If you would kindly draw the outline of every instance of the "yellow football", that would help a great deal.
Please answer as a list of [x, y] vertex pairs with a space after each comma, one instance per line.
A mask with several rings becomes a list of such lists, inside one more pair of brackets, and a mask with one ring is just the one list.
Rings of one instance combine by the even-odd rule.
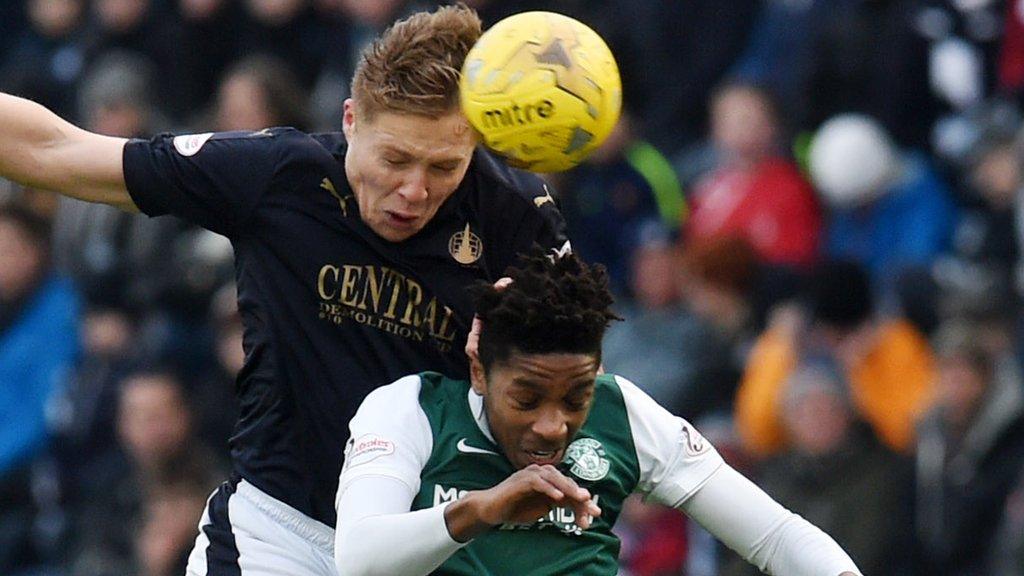
[[555, 172], [568, 169], [578, 164], [609, 135], [618, 120], [621, 107], [621, 82], [617, 66], [611, 51], [599, 35], [581, 22], [557, 13], [536, 11], [517, 14], [502, 20], [486, 31], [467, 56], [462, 72], [460, 87], [461, 105], [470, 123], [480, 134], [485, 145], [504, 157], [514, 166], [537, 172]]

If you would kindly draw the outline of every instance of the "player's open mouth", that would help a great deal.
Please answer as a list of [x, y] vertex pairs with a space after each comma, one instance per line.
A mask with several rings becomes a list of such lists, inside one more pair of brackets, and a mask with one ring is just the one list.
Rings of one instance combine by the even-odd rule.
[[529, 460], [532, 464], [545, 465], [553, 465], [560, 462], [563, 450], [535, 451], [537, 450], [526, 450], [525, 452]]
[[389, 222], [393, 225], [399, 227], [407, 227], [412, 226], [417, 219], [416, 215], [412, 215], [390, 211], [386, 211]]

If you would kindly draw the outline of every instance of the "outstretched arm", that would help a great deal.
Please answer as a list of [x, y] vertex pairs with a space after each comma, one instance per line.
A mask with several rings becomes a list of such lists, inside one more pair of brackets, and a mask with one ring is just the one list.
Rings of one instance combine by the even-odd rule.
[[126, 139], [103, 136], [83, 130], [64, 120], [42, 106], [31, 101], [0, 93], [0, 177], [34, 188], [53, 191], [86, 201], [109, 204], [125, 210], [137, 211], [127, 191], [123, 173], [122, 154]]
[[832, 538], [799, 516], [787, 510], [727, 464], [708, 441], [688, 422], [671, 414], [629, 381], [616, 376], [630, 419], [630, 424], [641, 472], [638, 489], [653, 501], [682, 510], [724, 543], [767, 574], [791, 576], [856, 576], [860, 573], [852, 560]]
[[724, 543], [767, 574], [802, 576], [859, 576], [854, 563], [832, 538], [799, 516], [785, 509], [747, 479], [727, 465], [722, 465], [711, 478], [688, 499], [677, 506]]

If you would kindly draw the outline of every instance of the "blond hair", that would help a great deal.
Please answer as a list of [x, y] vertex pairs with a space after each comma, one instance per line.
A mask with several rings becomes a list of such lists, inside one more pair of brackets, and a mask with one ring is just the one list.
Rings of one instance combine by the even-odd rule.
[[352, 81], [352, 94], [357, 110], [369, 118], [381, 110], [437, 117], [445, 114], [457, 107], [460, 72], [467, 53], [481, 35], [481, 22], [475, 11], [461, 4], [442, 7], [433, 12], [420, 12], [394, 24], [363, 51]]

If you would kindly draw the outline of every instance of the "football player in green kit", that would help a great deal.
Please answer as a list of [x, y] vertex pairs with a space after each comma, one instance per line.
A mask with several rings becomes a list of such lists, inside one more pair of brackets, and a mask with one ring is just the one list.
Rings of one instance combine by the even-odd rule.
[[766, 573], [789, 576], [853, 576], [861, 574], [851, 559], [829, 536], [781, 506], [724, 462], [717, 452], [689, 423], [667, 412], [632, 383], [620, 377], [599, 373], [601, 340], [607, 324], [615, 318], [603, 268], [586, 266], [574, 254], [555, 258], [538, 250], [510, 271], [511, 285], [482, 288], [475, 304], [482, 323], [478, 354], [472, 361], [470, 382], [449, 379], [435, 372], [408, 376], [369, 394], [353, 419], [337, 500], [336, 556], [340, 576], [379, 574], [398, 575], [616, 575], [620, 543], [611, 530], [627, 496], [637, 491], [651, 501], [680, 509]]

